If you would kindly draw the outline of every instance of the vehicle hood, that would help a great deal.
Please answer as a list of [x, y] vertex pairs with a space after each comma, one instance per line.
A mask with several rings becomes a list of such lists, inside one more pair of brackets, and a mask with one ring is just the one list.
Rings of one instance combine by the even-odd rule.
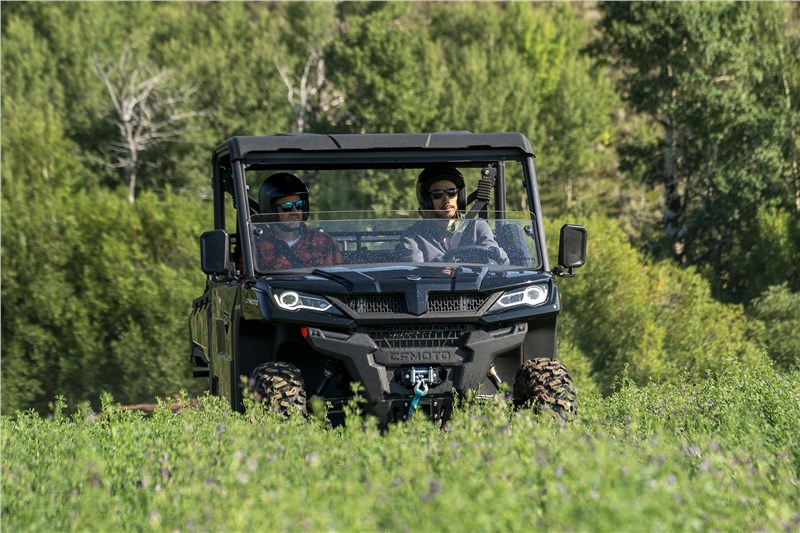
[[274, 274], [260, 278], [256, 284], [263, 288], [290, 289], [327, 294], [333, 296], [346, 296], [352, 294], [430, 292], [491, 292], [552, 280], [551, 274], [521, 269], [506, 269], [495, 266], [455, 266], [449, 267], [422, 265], [385, 265], [370, 267], [356, 267], [352, 268], [341, 266], [318, 268], [308, 273], [288, 272]]

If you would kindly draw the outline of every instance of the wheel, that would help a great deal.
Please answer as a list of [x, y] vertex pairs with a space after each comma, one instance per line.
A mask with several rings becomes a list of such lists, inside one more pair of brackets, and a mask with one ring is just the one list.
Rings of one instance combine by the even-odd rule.
[[576, 395], [572, 378], [567, 369], [560, 360], [554, 358], [540, 357], [525, 361], [520, 367], [516, 375], [513, 391], [515, 406], [529, 406], [535, 409], [549, 408], [564, 418], [574, 411]]
[[301, 372], [297, 367], [289, 363], [277, 361], [262, 364], [253, 371], [253, 375], [255, 382], [255, 391], [261, 397], [261, 401], [286, 417], [296, 412], [307, 416], [307, 397]]

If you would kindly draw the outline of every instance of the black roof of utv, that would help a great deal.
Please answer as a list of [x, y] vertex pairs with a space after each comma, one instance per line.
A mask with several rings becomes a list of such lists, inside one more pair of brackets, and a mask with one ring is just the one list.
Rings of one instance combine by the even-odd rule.
[[258, 160], [260, 152], [266, 156], [280, 152], [288, 153], [309, 152], [326, 152], [330, 154], [357, 151], [396, 151], [457, 150], [486, 150], [507, 149], [533, 156], [529, 140], [522, 134], [513, 132], [495, 133], [474, 133], [458, 131], [454, 132], [381, 134], [285, 134], [266, 136], [235, 136], [221, 143], [215, 149], [216, 158], [228, 155], [231, 160], [248, 159]]

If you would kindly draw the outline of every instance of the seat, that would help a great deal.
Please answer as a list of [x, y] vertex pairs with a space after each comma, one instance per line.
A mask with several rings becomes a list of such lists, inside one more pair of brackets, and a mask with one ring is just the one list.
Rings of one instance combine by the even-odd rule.
[[498, 226], [495, 233], [495, 237], [498, 244], [507, 254], [511, 265], [532, 267], [533, 265], [530, 253], [526, 244], [526, 237], [521, 227], [513, 223], [509, 223]]

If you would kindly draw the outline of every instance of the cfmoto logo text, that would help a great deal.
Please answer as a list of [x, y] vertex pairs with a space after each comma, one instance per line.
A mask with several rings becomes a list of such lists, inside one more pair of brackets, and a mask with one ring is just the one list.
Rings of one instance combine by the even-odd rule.
[[451, 360], [452, 354], [446, 351], [403, 351], [401, 352], [390, 352], [389, 356], [391, 361], [396, 362], [408, 363], [411, 362], [443, 362]]

